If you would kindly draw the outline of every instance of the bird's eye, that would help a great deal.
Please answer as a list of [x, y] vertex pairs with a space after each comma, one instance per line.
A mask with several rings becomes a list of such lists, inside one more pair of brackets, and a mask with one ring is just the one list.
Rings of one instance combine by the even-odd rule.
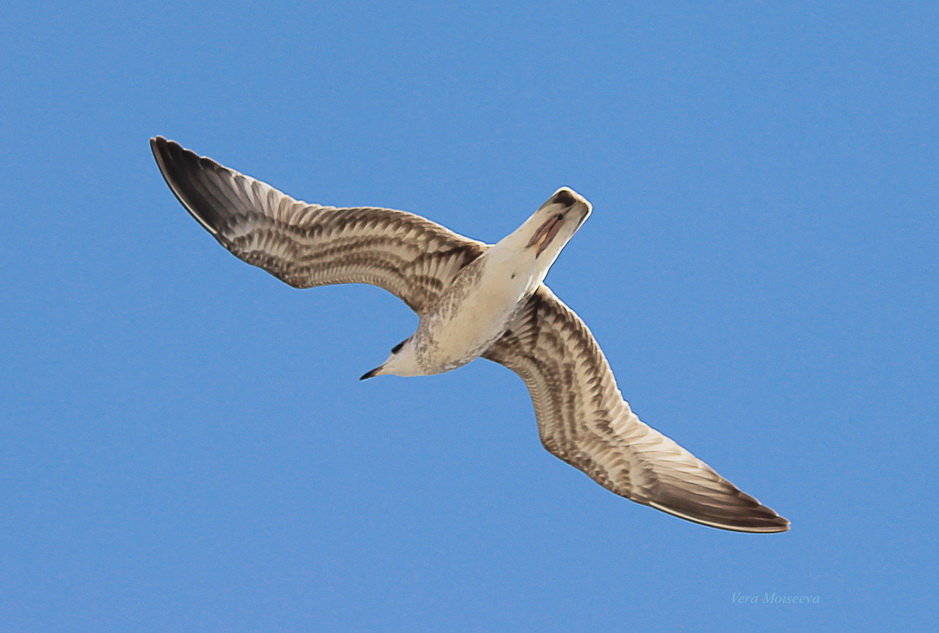
[[393, 347], [391, 351], [393, 355], [394, 354], [399, 352], [408, 339], [405, 339]]

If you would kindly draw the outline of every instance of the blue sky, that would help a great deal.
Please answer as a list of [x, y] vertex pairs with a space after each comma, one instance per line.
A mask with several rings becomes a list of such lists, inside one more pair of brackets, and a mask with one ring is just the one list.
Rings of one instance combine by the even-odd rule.
[[[931, 630], [935, 620], [937, 310], [939, 9], [928, 3], [502, 3], [135, 3], [63, 3], [59, 6], [13, 2], [0, 25], [1, 264], [4, 274], [0, 444], [0, 628], [9, 632], [532, 631]], [[794, 522], [787, 535], [751, 536], [703, 528], [618, 498], [542, 450], [523, 383], [502, 367], [482, 361], [437, 378], [356, 380], [413, 329], [417, 319], [394, 297], [374, 288], [351, 286], [295, 291], [230, 256], [190, 219], [163, 184], [146, 143], [159, 133], [304, 199], [334, 205], [381, 205], [415, 211], [473, 237], [495, 242], [563, 184], [591, 199], [595, 212], [559, 258], [547, 283], [589, 323], [613, 365], [625, 395], [642, 417]], [[817, 595], [809, 605], [737, 604], [732, 596]]]

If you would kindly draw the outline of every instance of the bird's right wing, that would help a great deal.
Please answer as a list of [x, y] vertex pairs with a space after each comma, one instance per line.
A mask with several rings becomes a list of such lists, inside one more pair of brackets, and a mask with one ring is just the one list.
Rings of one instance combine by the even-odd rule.
[[621, 395], [608, 362], [585, 323], [543, 284], [511, 323], [507, 332], [484, 353], [484, 357], [502, 364], [519, 374], [527, 385], [534, 404], [542, 443], [550, 452], [584, 472], [612, 492], [688, 520], [723, 529], [747, 532], [780, 532], [789, 529], [788, 521], [740, 490], [671, 439], [641, 422]]
[[300, 202], [262, 182], [225, 167], [206, 157], [202, 157], [161, 136], [150, 140], [153, 154], [169, 187], [192, 216], [226, 248], [242, 260], [266, 270], [290, 285], [300, 288], [343, 283], [366, 283], [381, 287], [395, 294], [419, 314], [425, 311], [462, 268], [485, 251], [488, 245], [460, 235], [422, 217], [402, 211], [376, 208], [336, 208]]

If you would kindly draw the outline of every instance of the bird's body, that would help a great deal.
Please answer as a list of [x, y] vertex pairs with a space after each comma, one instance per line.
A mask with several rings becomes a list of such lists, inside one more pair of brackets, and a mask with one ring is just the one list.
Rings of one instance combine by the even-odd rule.
[[298, 288], [337, 283], [370, 283], [394, 292], [421, 316], [415, 333], [393, 349], [386, 361], [361, 378], [387, 374], [406, 376], [431, 375], [455, 369], [481, 356], [504, 365], [523, 377], [534, 403], [542, 442], [550, 452], [583, 471], [612, 492], [689, 520], [725, 529], [749, 532], [778, 532], [788, 530], [789, 522], [744, 493], [676, 443], [639, 421], [622, 397], [606, 360], [585, 324], [542, 283], [549, 268], [591, 212], [590, 202], [563, 186], [515, 231], [492, 246], [466, 238], [413, 214], [380, 208], [339, 209], [299, 202], [265, 184], [199, 156], [160, 136], [150, 140], [154, 155], [168, 185], [195, 219], [232, 253]]
[[[408, 339], [400, 353], [412, 352], [421, 373], [407, 374], [397, 371], [395, 375], [430, 375], [452, 370], [464, 365], [481, 355], [504, 331], [520, 300], [530, 293], [529, 284], [522, 278], [510, 279], [508, 275], [503, 275], [497, 266], [488, 266], [488, 252], [463, 269], [429, 312], [422, 318], [413, 336]], [[496, 280], [508, 283], [492, 283]]]
[[[505, 333], [509, 323], [530, 295], [538, 288], [560, 251], [590, 213], [590, 204], [568, 188], [561, 188], [515, 232], [490, 248], [460, 271], [421, 318], [417, 331], [372, 375], [389, 374], [404, 376], [431, 375], [455, 369], [478, 357]], [[550, 239], [540, 243], [538, 231], [552, 221], [558, 225]]]

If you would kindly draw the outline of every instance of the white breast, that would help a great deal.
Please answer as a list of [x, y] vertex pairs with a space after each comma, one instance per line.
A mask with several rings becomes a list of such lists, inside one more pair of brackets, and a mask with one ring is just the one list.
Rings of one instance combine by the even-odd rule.
[[438, 373], [458, 367], [477, 357], [495, 340], [501, 335], [523, 299], [527, 298], [540, 280], [534, 269], [533, 259], [527, 252], [514, 258], [490, 257], [491, 250], [463, 271], [441, 298], [434, 310], [423, 318], [416, 334], [420, 363], [428, 373]]

